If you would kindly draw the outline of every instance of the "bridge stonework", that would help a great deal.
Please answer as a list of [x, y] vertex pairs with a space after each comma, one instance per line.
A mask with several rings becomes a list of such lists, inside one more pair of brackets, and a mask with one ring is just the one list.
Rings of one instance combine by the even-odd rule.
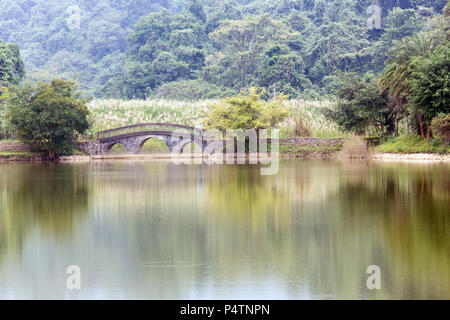
[[202, 152], [208, 147], [208, 142], [204, 140], [166, 135], [137, 135], [135, 136], [115, 137], [88, 142], [79, 143], [79, 148], [83, 151], [91, 155], [100, 155], [109, 153], [112, 147], [117, 144], [123, 145], [128, 154], [136, 154], [140, 153], [145, 142], [152, 138], [156, 138], [164, 141], [170, 151], [180, 153], [189, 144], [193, 142], [202, 147]]

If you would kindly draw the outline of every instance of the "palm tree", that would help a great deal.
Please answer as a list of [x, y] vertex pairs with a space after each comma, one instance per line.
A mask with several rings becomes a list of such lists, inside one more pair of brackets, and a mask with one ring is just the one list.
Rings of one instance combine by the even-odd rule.
[[[389, 58], [386, 62], [386, 66], [380, 78], [378, 85], [381, 92], [389, 91], [389, 95], [392, 99], [391, 113], [389, 117], [397, 123], [401, 118], [410, 115], [406, 113], [408, 104], [409, 88], [409, 81], [411, 77], [412, 70], [411, 63], [413, 57], [421, 56], [425, 56], [434, 50], [438, 43], [434, 38], [425, 33], [419, 33], [409, 37], [406, 37], [399, 41], [394, 41], [393, 47], [388, 53]], [[422, 115], [416, 110], [414, 112], [417, 124], [419, 128], [421, 136], [425, 138], [426, 130], [424, 120]]]

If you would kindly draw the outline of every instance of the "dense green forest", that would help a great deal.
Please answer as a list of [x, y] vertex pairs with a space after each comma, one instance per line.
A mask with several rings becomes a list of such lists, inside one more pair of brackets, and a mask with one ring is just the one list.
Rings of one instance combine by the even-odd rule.
[[[278, 1], [250, 0], [117, 0], [99, 1], [77, 0], [46, 1], [42, 0], [0, 0], [0, 38], [5, 43], [18, 43], [26, 68], [26, 78], [33, 80], [50, 80], [57, 77], [76, 81], [87, 94], [103, 97], [136, 98], [156, 97], [193, 99], [232, 95], [251, 86], [288, 94], [292, 97], [315, 98], [333, 93], [341, 72], [378, 73], [383, 70], [388, 50], [394, 41], [417, 32], [433, 29], [432, 17], [442, 10], [447, 0], [360, 0], [282, 0]], [[367, 23], [369, 15], [366, 8], [375, 3], [381, 6], [381, 29], [368, 30]], [[23, 67], [18, 60], [8, 59], [12, 62], [5, 67], [18, 70], [11, 79], [14, 84], [22, 77]], [[11, 56], [17, 56], [18, 47], [6, 44]], [[6, 51], [3, 44], [0, 52]]]

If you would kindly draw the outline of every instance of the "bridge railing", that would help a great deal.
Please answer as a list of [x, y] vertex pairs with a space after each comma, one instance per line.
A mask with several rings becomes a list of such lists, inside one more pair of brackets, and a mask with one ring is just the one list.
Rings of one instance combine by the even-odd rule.
[[138, 124], [117, 128], [103, 131], [97, 133], [97, 139], [100, 140], [128, 134], [147, 131], [165, 131], [170, 132], [175, 131], [178, 129], [182, 129], [186, 130], [190, 133], [195, 135], [196, 128], [189, 126], [180, 125], [167, 123], [144, 123], [142, 124]]
[[91, 142], [96, 140], [96, 135], [91, 133], [87, 133], [85, 134], [75, 134], [73, 135], [73, 139], [77, 142]]

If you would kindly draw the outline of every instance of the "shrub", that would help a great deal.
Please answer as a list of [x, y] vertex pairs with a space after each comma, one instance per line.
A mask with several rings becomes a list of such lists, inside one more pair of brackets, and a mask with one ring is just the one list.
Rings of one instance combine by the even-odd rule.
[[223, 99], [217, 104], [210, 105], [210, 111], [206, 113], [205, 123], [207, 128], [216, 129], [224, 131], [230, 129], [260, 129], [273, 128], [280, 123], [287, 119], [290, 114], [284, 105], [286, 96], [280, 96], [276, 99], [269, 101], [265, 101], [261, 98], [265, 91], [259, 92], [252, 87], [247, 95], [242, 93], [235, 97]]
[[448, 153], [450, 150], [450, 148], [442, 145], [439, 141], [435, 140], [429, 140], [423, 139], [419, 136], [411, 135], [406, 136], [401, 136], [378, 147], [376, 151], [387, 153], [402, 153], [406, 154], [419, 153]]
[[439, 138], [442, 144], [446, 145], [450, 145], [450, 114], [440, 114], [439, 116], [435, 117], [432, 121], [431, 127], [434, 135]]

